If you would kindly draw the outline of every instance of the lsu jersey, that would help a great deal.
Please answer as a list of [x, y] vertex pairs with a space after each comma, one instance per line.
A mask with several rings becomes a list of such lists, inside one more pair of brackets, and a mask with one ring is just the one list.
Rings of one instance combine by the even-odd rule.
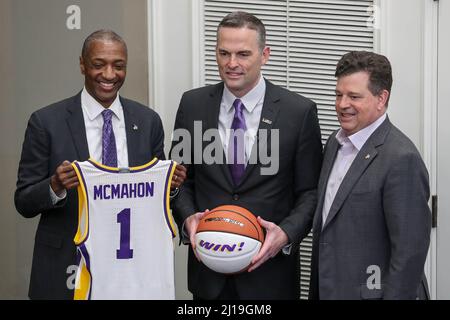
[[174, 299], [174, 256], [173, 237], [175, 237], [175, 229], [169, 206], [170, 196], [170, 184], [176, 163], [168, 160], [164, 161], [155, 159], [145, 165], [124, 170], [117, 168], [107, 167], [89, 159], [88, 161], [72, 163], [80, 182], [78, 189], [79, 215], [77, 232], [74, 239], [77, 249], [77, 267], [74, 298], [78, 300], [93, 299]]

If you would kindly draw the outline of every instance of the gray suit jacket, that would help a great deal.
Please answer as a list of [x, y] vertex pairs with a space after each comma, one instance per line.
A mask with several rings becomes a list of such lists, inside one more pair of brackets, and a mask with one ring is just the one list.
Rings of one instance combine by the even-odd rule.
[[313, 251], [310, 299], [413, 299], [426, 296], [427, 286], [423, 271], [429, 244], [431, 224], [431, 214], [427, 203], [429, 198], [429, 186], [427, 170], [417, 150], [411, 141], [390, 122], [388, 117], [370, 137], [358, 154], [344, 178], [330, 209], [326, 223], [322, 226], [322, 212], [327, 182], [340, 145], [335, 138], [336, 132], [330, 137], [325, 148], [324, 161], [318, 187], [318, 202], [313, 225]]

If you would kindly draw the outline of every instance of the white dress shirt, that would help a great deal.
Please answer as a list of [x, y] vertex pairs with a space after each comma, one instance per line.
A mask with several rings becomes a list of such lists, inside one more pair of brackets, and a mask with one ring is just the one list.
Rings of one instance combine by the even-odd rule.
[[334, 164], [327, 183], [327, 187], [325, 193], [325, 197], [322, 214], [322, 227], [325, 223], [332, 204], [342, 182], [350, 167], [357, 155], [374, 131], [383, 123], [386, 118], [386, 114], [383, 114], [381, 117], [368, 126], [348, 137], [341, 128], [335, 138], [341, 146], [338, 151]]
[[[264, 79], [261, 75], [257, 85], [244, 96], [239, 98], [244, 105], [243, 113], [244, 115], [247, 129], [245, 133], [245, 163], [247, 163], [250, 158], [251, 152], [255, 141], [259, 126], [266, 88], [266, 84]], [[234, 101], [237, 99], [225, 85], [220, 107], [218, 127], [222, 143], [228, 164], [228, 147], [230, 139], [230, 131], [234, 116], [235, 110], [233, 106]]]
[[[81, 96], [81, 104], [86, 132], [89, 154], [91, 158], [100, 163], [102, 163], [102, 147], [103, 119], [102, 112], [106, 109], [89, 94], [84, 87]], [[118, 167], [125, 168], [129, 167], [124, 114], [122, 106], [119, 97], [118, 93], [116, 98], [109, 108], [113, 113], [112, 122], [116, 143]], [[52, 203], [55, 204], [66, 197], [66, 191], [64, 190], [60, 196], [56, 195], [50, 186], [50, 194], [52, 199]]]
[[[106, 109], [90, 95], [84, 87], [81, 96], [81, 101], [84, 120], [86, 130], [86, 134], [90, 157], [102, 164], [102, 147], [103, 121], [102, 112]], [[113, 112], [112, 123], [116, 142], [118, 167], [123, 168], [128, 168], [129, 164], [128, 159], [128, 153], [123, 108], [120, 102], [119, 95], [116, 98], [109, 108]]]

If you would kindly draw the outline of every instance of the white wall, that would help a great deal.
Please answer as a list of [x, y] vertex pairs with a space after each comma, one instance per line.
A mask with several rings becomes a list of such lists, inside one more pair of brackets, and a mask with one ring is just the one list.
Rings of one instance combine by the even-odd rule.
[[393, 69], [393, 83], [392, 94], [388, 110], [388, 113], [393, 123], [397, 126], [415, 143], [419, 150], [423, 150], [423, 125], [422, 121], [423, 109], [423, 92], [422, 88], [423, 84], [423, 71], [422, 73], [423, 60], [422, 49], [424, 21], [422, 6], [423, 0], [385, 0], [381, 2], [381, 13], [382, 19], [380, 27], [380, 48], [379, 52], [387, 56], [391, 62]]
[[437, 258], [436, 279], [436, 296], [440, 299], [450, 300], [450, 278], [448, 274], [450, 267], [450, 243], [449, 239], [450, 229], [450, 194], [449, 190], [450, 172], [450, 168], [448, 164], [450, 163], [450, 127], [449, 125], [450, 113], [449, 103], [450, 99], [450, 82], [449, 78], [450, 70], [450, 39], [448, 35], [450, 28], [450, 2], [446, 1], [440, 1], [439, 6], [439, 23], [438, 32], [439, 36], [438, 63], [439, 67], [438, 71], [437, 88], [438, 95], [437, 100], [437, 108], [436, 112], [439, 116], [436, 127], [437, 128], [436, 151], [436, 166], [439, 173], [436, 177], [436, 185], [438, 200], [438, 211], [437, 246], [435, 254]]
[[[149, 12], [149, 34], [151, 38], [149, 43], [150, 61], [150, 95], [149, 99], [150, 105], [158, 112], [162, 119], [165, 131], [165, 145], [166, 155], [168, 155], [176, 113], [182, 93], [192, 88], [192, 23], [191, 0], [148, 0]], [[176, 299], [190, 299], [191, 295], [187, 289], [187, 247], [183, 245], [179, 246], [177, 236], [175, 247], [175, 267]]]
[[[436, 174], [435, 151], [433, 146], [436, 142], [436, 81], [437, 74], [435, 57], [437, 43], [435, 42], [437, 21], [435, 15], [437, 3], [431, 0], [380, 0], [379, 52], [386, 55], [390, 60], [393, 68], [393, 85], [391, 98], [388, 111], [391, 121], [412, 140], [421, 153], [430, 174], [430, 187], [432, 195], [436, 193]], [[432, 229], [430, 249], [425, 267], [425, 271], [429, 284], [432, 298], [436, 298], [436, 230]]]

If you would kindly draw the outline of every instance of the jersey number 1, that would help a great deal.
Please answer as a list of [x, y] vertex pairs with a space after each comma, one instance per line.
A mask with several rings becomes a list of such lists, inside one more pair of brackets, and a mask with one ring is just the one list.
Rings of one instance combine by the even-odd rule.
[[120, 225], [120, 248], [116, 251], [116, 255], [117, 259], [133, 259], [133, 249], [130, 248], [130, 226], [131, 210], [128, 208], [123, 210], [117, 214], [117, 221]]

